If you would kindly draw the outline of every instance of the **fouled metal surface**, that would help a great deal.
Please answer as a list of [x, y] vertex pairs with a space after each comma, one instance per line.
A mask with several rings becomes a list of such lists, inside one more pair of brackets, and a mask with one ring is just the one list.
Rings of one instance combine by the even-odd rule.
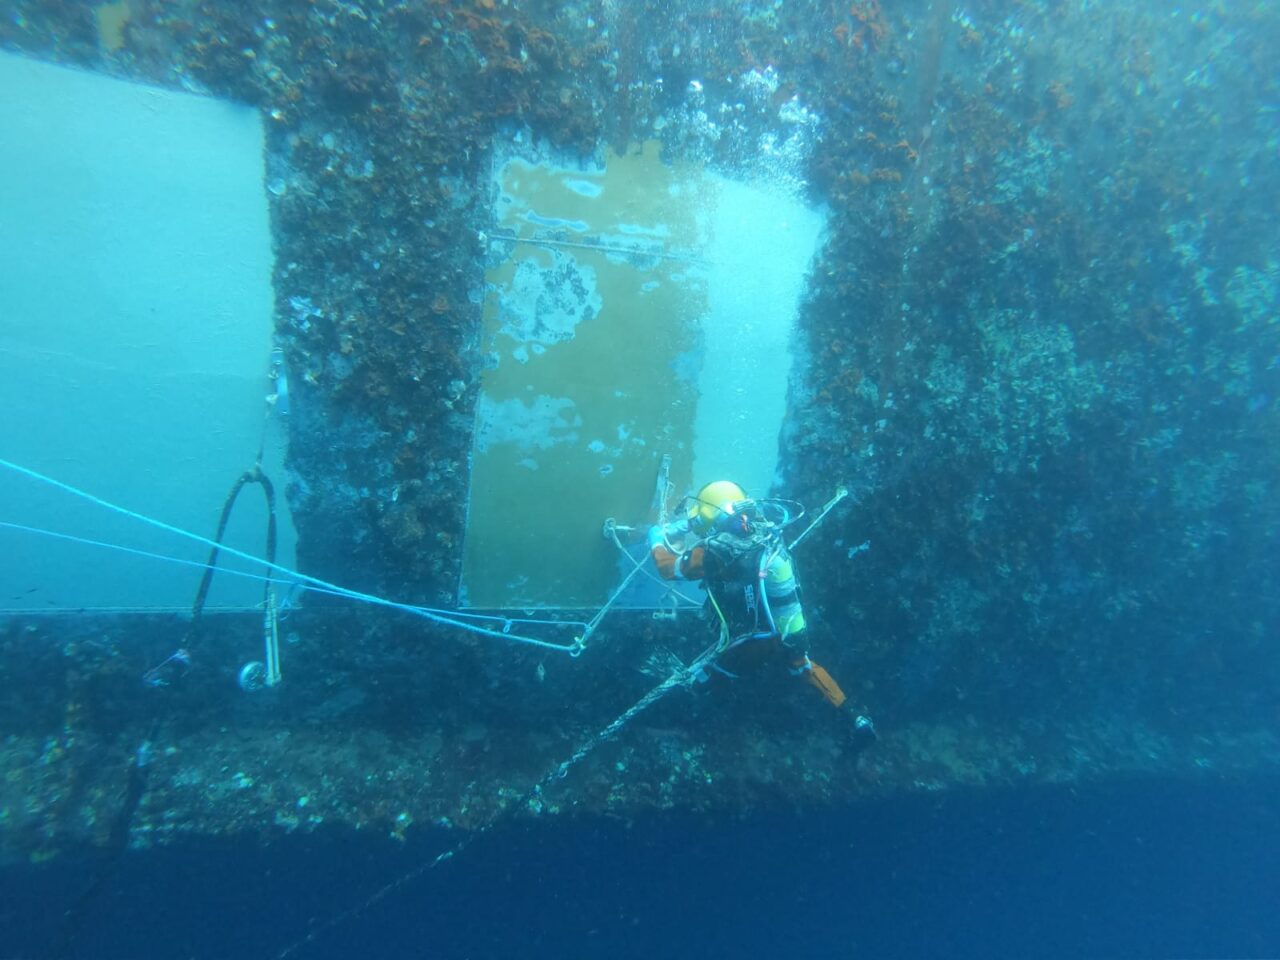
[[[800, 292], [777, 487], [814, 508], [843, 482], [852, 494], [796, 553], [813, 656], [837, 676], [853, 707], [876, 718], [881, 742], [856, 757], [840, 737], [842, 715], [775, 673], [673, 693], [581, 763], [535, 811], [577, 805], [624, 815], [665, 804], [722, 808], [953, 787], [1142, 775], [1205, 777], [1273, 766], [1276, 660], [1280, 357], [1274, 198], [1280, 194], [1274, 59], [1280, 22], [1271, 6], [1025, 5], [724, 4], [670, 17], [667, 3], [175, 4], [131, 0], [124, 10], [18, 0], [0, 26], [7, 51], [247, 102], [265, 117], [279, 336], [292, 385], [289, 489], [304, 570], [401, 600], [451, 605], [462, 570], [476, 421], [485, 421], [486, 355], [541, 382], [491, 396], [587, 446], [601, 468], [627, 420], [622, 407], [571, 411], [554, 380], [552, 350], [580, 348], [609, 306], [606, 251], [538, 246], [510, 264], [494, 218], [492, 175], [514, 139], [591, 171], [656, 139], [663, 164], [697, 164], [736, 184], [795, 170], [794, 194], [826, 214], [826, 233]], [[138, 679], [171, 651], [182, 624], [4, 624], [3, 742], [9, 753], [1, 817], [12, 852], [38, 856], [95, 837], [156, 711], [155, 766], [132, 836], [137, 844], [175, 833], [299, 829], [335, 819], [385, 828], [444, 817], [466, 827], [527, 799], [527, 788], [654, 688], [646, 665], [691, 660], [709, 639], [708, 621], [614, 614], [578, 660], [457, 634], [390, 611], [326, 607], [311, 598], [284, 632], [285, 685], [261, 700], [236, 689], [234, 652], [259, 643], [258, 626], [222, 624], [181, 683], [149, 690]], [[499, 317], [486, 270], [517, 286], [520, 259], [582, 287], [562, 317]], [[534, 509], [568, 522], [611, 505], [566, 476], [567, 490], [539, 487]], [[619, 500], [647, 504], [655, 454], [647, 443]], [[682, 484], [719, 469], [692, 458]], [[672, 429], [697, 444], [693, 412]], [[583, 563], [571, 542], [548, 562]], [[623, 463], [591, 482], [623, 484]], [[551, 450], [528, 454], [550, 472]]]

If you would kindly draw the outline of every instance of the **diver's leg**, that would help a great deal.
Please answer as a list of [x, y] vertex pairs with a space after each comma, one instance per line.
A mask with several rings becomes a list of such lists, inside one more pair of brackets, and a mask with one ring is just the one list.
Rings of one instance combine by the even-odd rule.
[[806, 653], [791, 659], [790, 670], [792, 675], [801, 677], [820, 692], [831, 705], [838, 708], [844, 704], [847, 698], [837, 682], [824, 667], [812, 661]]
[[819, 691], [831, 706], [839, 708], [846, 702], [846, 696], [836, 681], [825, 668], [810, 659], [807, 652], [807, 632], [803, 616], [798, 611], [792, 617], [780, 618], [781, 635], [777, 641], [787, 656], [791, 675], [802, 678], [810, 685]]
[[[837, 682], [824, 667], [812, 661], [806, 653], [796, 653], [804, 648], [794, 641], [802, 638], [802, 633], [784, 640], [790, 654], [790, 671], [792, 675], [801, 677], [821, 693], [828, 703], [837, 708], [843, 708], [847, 698]], [[858, 714], [845, 721], [846, 733], [855, 752], [860, 752], [878, 739], [874, 725], [870, 718], [862, 714]], [[842, 710], [840, 715], [854, 714], [852, 709]]]

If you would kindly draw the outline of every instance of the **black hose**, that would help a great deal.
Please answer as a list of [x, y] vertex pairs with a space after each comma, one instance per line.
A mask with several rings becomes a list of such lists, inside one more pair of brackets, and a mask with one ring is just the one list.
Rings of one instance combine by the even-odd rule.
[[[268, 512], [266, 547], [266, 562], [274, 565], [277, 545], [277, 521], [274, 488], [269, 478], [264, 474], [260, 466], [256, 465], [239, 477], [231, 489], [224, 503], [214, 540], [216, 544], [211, 549], [194, 601], [192, 611], [192, 633], [201, 616], [214, 575], [227, 525], [240, 492], [246, 484], [257, 483], [263, 488]], [[264, 601], [268, 598], [272, 584], [269, 580], [264, 586]]]
[[[74, 956], [89, 909], [116, 870], [127, 849], [133, 821], [146, 789], [151, 746], [161, 727], [162, 713], [158, 711], [153, 716], [148, 735], [140, 744], [130, 759], [122, 803], [112, 823], [110, 834], [97, 867], [93, 871], [85, 888], [66, 911], [54, 944], [49, 955], [53, 960], [69, 960]], [[255, 483], [263, 488], [268, 512], [266, 559], [269, 564], [274, 564], [277, 545], [277, 522], [274, 486], [259, 466], [255, 465], [236, 480], [224, 503], [214, 540], [192, 607], [192, 620], [184, 646], [189, 646], [197, 632], [216, 567], [229, 519], [241, 490], [248, 484]], [[264, 601], [268, 600], [272, 583], [269, 579], [264, 588]]]

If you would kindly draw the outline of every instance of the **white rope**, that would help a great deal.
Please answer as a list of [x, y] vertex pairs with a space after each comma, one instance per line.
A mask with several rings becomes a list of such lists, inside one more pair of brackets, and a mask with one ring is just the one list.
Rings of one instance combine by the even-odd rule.
[[644, 573], [650, 579], [692, 607], [696, 608], [701, 606], [700, 602], [687, 596], [676, 589], [673, 583], [663, 579], [648, 569], [645, 561], [636, 560], [626, 549], [617, 534], [616, 528], [612, 531], [611, 538], [625, 558], [637, 569]]
[[[661, 699], [672, 690], [692, 683], [699, 673], [721, 653], [721, 636], [687, 666], [681, 665], [613, 721], [580, 744], [576, 751], [546, 774], [509, 805], [502, 808], [472, 832], [466, 834], [451, 847], [383, 886], [361, 903], [331, 917], [313, 928], [302, 938], [285, 947], [277, 956], [277, 960], [286, 960], [336, 927], [363, 913], [392, 893], [452, 858], [495, 826], [508, 811], [516, 812], [540, 798], [547, 787], [564, 777], [596, 748], [615, 736], [632, 720]], [[583, 641], [635, 575], [644, 569], [644, 562], [638, 562], [625, 551], [614, 529], [611, 538], [635, 565], [618, 589], [589, 625]], [[791, 545], [798, 544], [848, 492], [842, 486], [813, 522]]]
[[788, 545], [788, 549], [795, 549], [808, 535], [827, 515], [832, 509], [848, 495], [849, 491], [844, 486], [840, 486], [833, 497], [825, 504], [823, 508], [810, 524]]
[[704, 666], [716, 657], [719, 651], [718, 642], [709, 647], [688, 666], [679, 668], [607, 726], [586, 741], [568, 758], [557, 766], [553, 772], [535, 785], [531, 793], [536, 795], [553, 779], [563, 779], [571, 769], [597, 747], [617, 734], [633, 719], [676, 687], [690, 683]]
[[638, 564], [623, 580], [606, 602], [588, 622], [584, 631], [579, 640], [579, 644], [584, 646], [588, 639], [598, 626], [613, 605], [629, 585], [632, 579], [643, 569]]
[[508, 812], [517, 812], [539, 798], [550, 784], [565, 777], [569, 771], [596, 748], [619, 733], [629, 722], [672, 690], [691, 683], [703, 666], [715, 657], [718, 651], [715, 644], [705, 650], [687, 667], [681, 666], [616, 719], [580, 745], [572, 755], [547, 773], [508, 805], [501, 808], [477, 828], [465, 834], [450, 847], [384, 885], [360, 903], [328, 918], [308, 931], [302, 938], [291, 943], [278, 953], [276, 960], [286, 960], [336, 927], [362, 914], [391, 894], [457, 855], [499, 823]]

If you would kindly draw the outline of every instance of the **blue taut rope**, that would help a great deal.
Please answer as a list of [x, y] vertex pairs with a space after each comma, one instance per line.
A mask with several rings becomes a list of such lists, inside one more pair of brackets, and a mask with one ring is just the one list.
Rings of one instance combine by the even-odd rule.
[[[302, 583], [309, 589], [370, 604], [399, 610], [438, 623], [483, 635], [576, 655], [581, 651], [581, 642], [557, 643], [510, 632], [509, 627], [512, 622], [537, 623], [559, 626], [586, 627], [584, 622], [551, 620], [541, 621], [526, 619], [515, 621], [500, 616], [471, 614], [404, 603], [343, 587], [252, 555], [121, 506], [34, 470], [0, 458], [0, 467], [45, 484], [111, 511], [164, 531], [210, 547], [219, 547], [222, 552], [271, 570], [281, 575], [280, 580]], [[42, 534], [174, 562], [204, 567], [205, 563], [164, 556], [134, 549], [12, 523], [3, 522], [4, 527]], [[485, 620], [505, 624], [507, 629], [500, 630], [484, 627], [467, 620]], [[246, 572], [228, 571], [238, 575], [267, 579]]]

